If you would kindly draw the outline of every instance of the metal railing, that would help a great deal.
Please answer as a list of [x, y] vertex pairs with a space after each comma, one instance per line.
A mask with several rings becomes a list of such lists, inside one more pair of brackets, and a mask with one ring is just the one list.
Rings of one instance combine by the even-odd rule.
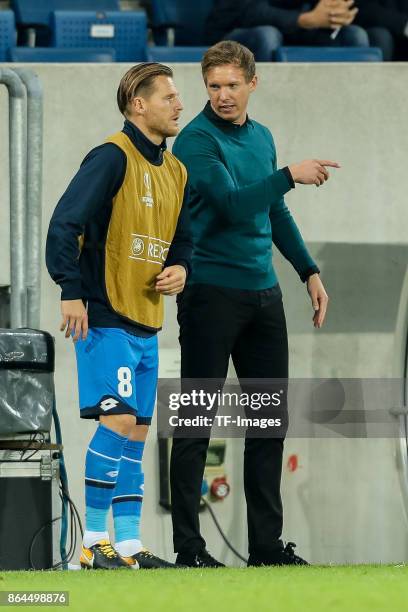
[[0, 67], [0, 84], [7, 86], [9, 97], [9, 137], [10, 179], [10, 314], [11, 328], [24, 327], [40, 328], [41, 257], [41, 211], [42, 179], [42, 122], [43, 118], [42, 87], [37, 75], [30, 69], [13, 69]]

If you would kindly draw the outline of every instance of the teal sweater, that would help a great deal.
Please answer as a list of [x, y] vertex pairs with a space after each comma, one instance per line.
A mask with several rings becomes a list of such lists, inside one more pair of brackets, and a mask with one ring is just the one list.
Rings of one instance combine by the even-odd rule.
[[300, 233], [282, 197], [294, 186], [287, 169], [277, 170], [275, 146], [270, 131], [262, 125], [249, 119], [241, 127], [217, 116], [208, 103], [204, 110], [183, 129], [174, 143], [173, 152], [187, 167], [190, 192], [189, 202], [194, 249], [189, 283], [206, 283], [241, 289], [260, 290], [274, 286], [278, 282], [272, 263], [272, 241], [283, 255], [289, 260], [304, 281], [311, 273], [319, 271], [308, 252]]

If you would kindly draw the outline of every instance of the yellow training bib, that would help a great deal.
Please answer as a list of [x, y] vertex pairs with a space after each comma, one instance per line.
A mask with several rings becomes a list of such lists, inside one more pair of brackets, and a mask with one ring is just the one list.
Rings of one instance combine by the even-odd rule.
[[126, 174], [122, 185], [113, 201], [112, 213], [108, 229], [105, 246], [105, 279], [106, 293], [110, 304], [114, 311], [132, 321], [155, 330], [160, 329], [163, 321], [163, 296], [155, 291], [155, 278], [161, 271], [174, 235], [182, 203], [187, 174], [184, 165], [170, 153], [165, 151], [162, 165], [156, 166], [148, 162], [136, 148], [126, 134], [120, 132], [108, 138], [106, 142], [112, 142], [123, 150], [127, 158]]

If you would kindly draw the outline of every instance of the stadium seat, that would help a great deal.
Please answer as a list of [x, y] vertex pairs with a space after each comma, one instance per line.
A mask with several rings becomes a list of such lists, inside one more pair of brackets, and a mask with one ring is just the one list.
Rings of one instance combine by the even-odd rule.
[[53, 16], [53, 47], [85, 47], [89, 48], [108, 47], [114, 48], [116, 52], [116, 61], [121, 62], [131, 62], [144, 61], [146, 57], [147, 31], [146, 18], [144, 11], [101, 12], [79, 11], [54, 11]]
[[381, 49], [374, 47], [288, 47], [279, 47], [276, 52], [276, 61], [279, 62], [381, 62], [383, 58]]
[[202, 57], [207, 50], [207, 47], [180, 47], [158, 46], [152, 46], [147, 49], [148, 61], [169, 63], [190, 62], [201, 62]]
[[10, 50], [10, 61], [15, 62], [27, 63], [40, 62], [54, 63], [58, 62], [83, 63], [103, 62], [107, 63], [115, 61], [116, 54], [114, 49], [108, 48], [99, 48], [95, 49], [85, 48], [70, 48], [30, 47], [15, 47]]
[[7, 56], [10, 48], [16, 44], [16, 35], [15, 28], [14, 15], [11, 10], [0, 10], [0, 61], [7, 61]]
[[[151, 0], [151, 23], [154, 39], [156, 44], [161, 45], [171, 44], [183, 46], [193, 46], [205, 44], [204, 35], [204, 28], [206, 19], [214, 4], [214, 0]], [[169, 41], [169, 32], [174, 31], [174, 41]]]
[[50, 41], [50, 22], [52, 13], [57, 10], [90, 10], [95, 11], [120, 10], [120, 5], [119, 0], [11, 0], [11, 5], [14, 11], [17, 24], [20, 30], [28, 31], [28, 41], [32, 47], [38, 39], [43, 45]]
[[17, 24], [21, 24], [26, 26], [35, 25], [40, 25], [47, 26], [49, 25], [52, 12], [59, 10], [91, 10], [93, 11], [120, 10], [119, 0], [25, 0], [11, 0], [11, 5], [15, 13]]

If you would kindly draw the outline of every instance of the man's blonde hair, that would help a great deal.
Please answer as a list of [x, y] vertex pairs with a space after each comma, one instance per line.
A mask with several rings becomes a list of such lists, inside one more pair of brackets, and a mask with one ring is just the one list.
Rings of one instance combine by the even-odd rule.
[[159, 75], [164, 75], [173, 78], [173, 71], [168, 66], [155, 62], [146, 62], [134, 66], [125, 73], [120, 82], [117, 92], [117, 101], [120, 112], [126, 116], [128, 113], [128, 105], [133, 98], [139, 95], [147, 98], [154, 92], [154, 81]]

